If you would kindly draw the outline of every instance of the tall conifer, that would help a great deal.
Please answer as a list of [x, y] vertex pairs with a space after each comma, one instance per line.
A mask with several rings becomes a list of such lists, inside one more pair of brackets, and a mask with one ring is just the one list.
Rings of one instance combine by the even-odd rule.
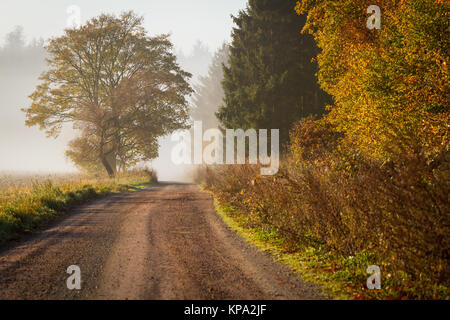
[[224, 103], [217, 114], [222, 125], [227, 128], [241, 128], [246, 129], [253, 128], [280, 129], [280, 138], [282, 143], [287, 142], [292, 123], [301, 118], [313, 114], [322, 114], [325, 109], [327, 97], [319, 88], [315, 74], [318, 66], [311, 60], [317, 55], [318, 50], [313, 39], [310, 35], [300, 34], [300, 30], [305, 23], [305, 17], [296, 15], [294, 9], [296, 2], [283, 0], [250, 0], [246, 9], [233, 18], [236, 25], [232, 33], [232, 42], [230, 50], [230, 65], [225, 68], [223, 85], [225, 93]]

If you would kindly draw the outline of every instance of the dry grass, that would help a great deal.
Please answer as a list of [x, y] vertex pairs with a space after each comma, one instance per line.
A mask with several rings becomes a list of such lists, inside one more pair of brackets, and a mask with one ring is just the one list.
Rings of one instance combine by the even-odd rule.
[[283, 161], [278, 175], [273, 177], [260, 177], [258, 167], [245, 165], [214, 167], [205, 168], [197, 174], [197, 180], [214, 193], [227, 207], [231, 207], [238, 216], [244, 219], [244, 227], [275, 234], [283, 240], [287, 252], [303, 254], [312, 250], [328, 257], [329, 267], [337, 271], [330, 276], [342, 275], [341, 270], [345, 269], [347, 284], [364, 292], [367, 266], [372, 264], [379, 265], [382, 269], [384, 287], [383, 296], [387, 298], [436, 299], [441, 298], [448, 299], [450, 242], [450, 208], [448, 197], [450, 193], [448, 153], [437, 162], [430, 162], [421, 151], [414, 154], [400, 154], [388, 164], [352, 155], [336, 149], [338, 136], [328, 132], [329, 128], [315, 128], [313, 123], [306, 123], [294, 130], [292, 151]]
[[81, 174], [61, 174], [55, 175], [2, 173], [1, 177], [0, 194], [0, 243], [16, 238], [23, 234], [47, 224], [74, 206], [111, 193], [138, 189], [156, 181], [156, 173], [151, 170], [138, 170], [121, 174], [113, 180], [103, 176], [94, 177]]

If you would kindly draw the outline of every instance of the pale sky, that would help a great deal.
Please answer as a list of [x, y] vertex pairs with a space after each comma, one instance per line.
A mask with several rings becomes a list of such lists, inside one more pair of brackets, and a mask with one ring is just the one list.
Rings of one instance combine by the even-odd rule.
[[232, 26], [231, 14], [235, 14], [246, 6], [247, 0], [114, 0], [0, 0], [0, 43], [3, 43], [6, 34], [12, 30], [16, 25], [22, 25], [29, 40], [34, 37], [41, 37], [45, 38], [60, 35], [66, 26], [69, 15], [66, 10], [73, 4], [80, 8], [82, 22], [101, 13], [118, 13], [128, 10], [133, 10], [137, 13], [144, 16], [146, 29], [152, 34], [172, 33], [172, 40], [176, 47], [188, 52], [197, 39], [208, 45], [213, 52], [225, 40], [229, 39]]

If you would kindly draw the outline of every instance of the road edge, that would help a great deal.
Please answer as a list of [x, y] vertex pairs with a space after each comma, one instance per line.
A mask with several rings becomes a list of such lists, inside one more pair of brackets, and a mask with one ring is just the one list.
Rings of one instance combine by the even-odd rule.
[[229, 228], [239, 236], [246, 242], [256, 247], [259, 251], [269, 253], [272, 257], [274, 261], [287, 265], [293, 274], [303, 281], [313, 283], [317, 285], [320, 292], [323, 296], [329, 299], [340, 300], [351, 300], [360, 299], [359, 295], [355, 293], [354, 288], [346, 287], [339, 281], [337, 281], [331, 277], [329, 272], [324, 272], [308, 267], [309, 258], [308, 255], [303, 256], [297, 253], [293, 254], [286, 252], [285, 248], [281, 242], [269, 237], [255, 229], [249, 229], [244, 227], [237, 217], [233, 217], [233, 208], [225, 203], [221, 202], [217, 196], [212, 192], [205, 189], [203, 185], [197, 184], [201, 191], [213, 195], [215, 212]]

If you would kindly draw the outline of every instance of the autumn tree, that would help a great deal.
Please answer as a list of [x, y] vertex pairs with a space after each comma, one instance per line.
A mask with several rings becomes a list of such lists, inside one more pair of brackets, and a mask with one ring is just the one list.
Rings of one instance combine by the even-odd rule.
[[117, 16], [104, 14], [92, 19], [79, 28], [66, 29], [64, 35], [50, 40], [47, 46], [49, 68], [41, 77], [41, 83], [30, 97], [33, 104], [25, 110], [27, 118], [26, 123], [29, 126], [37, 125], [51, 136], [57, 136], [64, 123], [70, 122], [81, 132], [80, 136], [70, 144], [67, 154], [76, 164], [83, 168], [89, 167], [94, 168], [102, 165], [110, 176], [114, 176], [119, 167], [125, 168], [138, 162], [152, 159], [158, 155], [157, 138], [178, 129], [187, 128], [188, 108], [187, 97], [192, 91], [187, 81], [191, 75], [180, 69], [172, 52], [172, 46], [167, 35], [149, 37], [142, 25], [144, 19], [131, 12], [127, 12]]
[[207, 129], [212, 128], [218, 128], [218, 120], [215, 114], [222, 103], [224, 96], [224, 91], [222, 86], [223, 76], [224, 78], [223, 68], [228, 65], [229, 57], [229, 44], [224, 43], [216, 52], [209, 67], [208, 74], [199, 78], [199, 84], [195, 86], [195, 93], [193, 97], [193, 102], [194, 106], [191, 113], [193, 119], [199, 121], [203, 121], [203, 128]]
[[321, 115], [324, 111], [327, 98], [318, 86], [316, 77], [317, 65], [311, 61], [319, 53], [312, 36], [300, 34], [300, 28], [305, 22], [305, 17], [296, 15], [293, 11], [296, 1], [276, 0], [250, 0], [246, 9], [233, 18], [236, 25], [232, 33], [232, 42], [230, 48], [230, 58], [229, 67], [225, 68], [224, 84], [225, 98], [223, 106], [219, 109], [218, 116], [223, 126], [229, 128], [271, 128], [280, 129], [280, 138], [282, 143], [288, 141], [290, 128], [293, 122], [311, 114]]
[[[343, 0], [338, 2], [329, 0], [304, 0], [298, 2], [296, 9], [299, 14], [308, 14], [308, 20], [303, 32], [313, 34], [322, 51], [318, 58], [319, 68], [319, 81], [325, 90], [333, 96], [335, 103], [331, 108], [329, 119], [335, 126], [338, 131], [345, 134], [344, 144], [362, 155], [388, 162], [396, 154], [423, 153], [430, 162], [441, 157], [448, 152], [448, 136], [450, 91], [448, 68], [450, 48], [448, 22], [449, 2], [437, 0], [412, 0], [408, 1], [396, 0]], [[367, 12], [370, 5], [377, 5], [381, 10], [381, 29], [369, 29], [366, 24], [371, 14]]]

